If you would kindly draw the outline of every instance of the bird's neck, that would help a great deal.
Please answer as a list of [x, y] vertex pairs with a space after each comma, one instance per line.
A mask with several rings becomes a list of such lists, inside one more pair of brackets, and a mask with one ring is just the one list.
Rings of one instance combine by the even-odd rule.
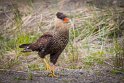
[[60, 37], [68, 38], [69, 36], [69, 29], [56, 29], [54, 32], [55, 36], [59, 37], [62, 38]]
[[58, 19], [55, 21], [55, 26], [54, 31], [56, 35], [57, 33], [58, 37], [59, 35], [62, 36], [68, 36], [69, 34], [69, 25], [68, 24], [63, 22], [62, 20]]

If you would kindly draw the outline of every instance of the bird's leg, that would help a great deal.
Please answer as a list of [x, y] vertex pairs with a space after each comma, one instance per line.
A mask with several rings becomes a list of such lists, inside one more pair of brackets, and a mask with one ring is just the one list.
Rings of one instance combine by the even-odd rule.
[[52, 64], [51, 69], [50, 73], [51, 72], [49, 75], [51, 77], [57, 77], [55, 74], [55, 65]]
[[46, 66], [46, 69], [50, 71], [50, 75], [49, 73], [48, 76], [53, 77], [58, 77], [56, 76], [54, 70], [55, 72], [55, 65], [52, 64], [52, 66], [49, 65], [45, 58], [43, 60]]
[[48, 63], [45, 58], [43, 60], [46, 66], [47, 71], [48, 70], [51, 70], [51, 68], [49, 64]]

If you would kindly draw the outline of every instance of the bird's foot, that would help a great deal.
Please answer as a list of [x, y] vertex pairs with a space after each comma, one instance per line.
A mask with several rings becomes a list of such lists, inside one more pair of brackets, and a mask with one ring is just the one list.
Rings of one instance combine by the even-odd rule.
[[52, 77], [56, 77], [57, 79], [58, 76], [54, 74], [56, 73], [49, 73], [48, 76], [54, 78]]
[[55, 67], [56, 69], [55, 65], [52, 65], [50, 68], [50, 73], [47, 75], [50, 77], [57, 77], [59, 76], [55, 75]]
[[55, 65], [53, 65], [52, 67], [51, 65], [50, 73], [47, 75], [50, 77], [57, 77], [59, 76], [55, 75]]

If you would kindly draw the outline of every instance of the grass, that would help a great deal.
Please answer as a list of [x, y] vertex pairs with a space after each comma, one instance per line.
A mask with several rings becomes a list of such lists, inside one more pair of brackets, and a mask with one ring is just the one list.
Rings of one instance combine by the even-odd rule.
[[36, 70], [44, 70], [44, 69], [43, 65], [33, 64], [29, 64], [28, 67], [31, 71]]
[[114, 69], [110, 72], [113, 74], [122, 74], [122, 71], [124, 74], [124, 69], [118, 70], [119, 69]]
[[104, 52], [102, 51], [98, 52], [100, 51], [93, 53], [90, 55], [89, 55], [83, 60], [84, 64], [91, 66], [92, 64], [92, 67], [95, 63], [99, 64], [103, 64], [104, 62]]
[[[92, 9], [90, 8], [88, 12], [85, 14], [78, 12], [80, 13], [74, 13], [70, 14], [70, 18], [73, 18], [72, 23], [74, 23], [76, 27], [71, 29], [70, 30], [70, 38], [69, 43], [64, 51], [64, 53], [60, 56], [58, 64], [66, 67], [72, 69], [77, 69], [84, 68], [88, 66], [89, 68], [94, 66], [96, 64], [100, 64], [98, 65], [104, 64], [104, 62], [109, 55], [107, 54], [115, 54], [115, 56], [118, 52], [123, 51], [119, 46], [118, 41], [113, 40], [113, 39], [118, 37], [117, 34], [120, 31], [119, 28], [118, 20], [115, 20], [115, 17], [121, 14], [116, 13], [113, 9], [107, 9], [96, 11], [98, 10]], [[31, 56], [31, 53], [28, 53], [24, 54], [19, 51], [23, 50], [19, 48], [19, 44], [20, 45], [24, 43], [30, 43], [36, 41], [41, 34], [42, 33], [38, 30], [32, 33], [33, 32], [27, 31], [33, 29], [32, 27], [30, 28], [26, 31], [23, 29], [25, 28], [24, 25], [31, 25], [31, 20], [34, 20], [33, 15], [30, 14], [25, 17], [22, 15], [20, 13], [18, 9], [14, 9], [14, 23], [10, 27], [15, 28], [10, 31], [14, 32], [11, 37], [6, 37], [1, 35], [0, 38], [0, 48], [2, 48], [0, 51], [1, 54], [0, 59], [3, 59], [7, 51], [11, 51], [14, 50], [16, 54], [15, 53], [16, 60], [11, 63], [9, 63], [7, 68], [13, 67], [13, 65], [18, 65], [15, 63], [18, 63], [18, 58], [23, 55], [25, 55], [22, 57]], [[36, 63], [32, 64], [31, 64], [27, 62], [28, 66], [28, 69], [32, 71], [37, 70], [44, 70], [42, 64], [41, 66]], [[38, 27], [41, 31], [44, 26], [49, 27], [50, 20], [42, 20], [36, 24], [38, 24], [37, 28]], [[111, 48], [107, 45], [111, 43], [114, 44], [113, 49], [109, 49]], [[32, 0], [29, 0], [29, 3], [32, 7], [33, 5], [31, 4]], [[109, 43], [106, 42], [109, 42], [109, 40], [113, 41]], [[54, 10], [52, 13], [55, 12]], [[22, 63], [19, 64], [23, 64], [23, 61]], [[112, 64], [115, 66], [117, 65]], [[48, 21], [48, 23], [45, 22]], [[65, 62], [62, 61], [65, 60]], [[29, 20], [28, 22], [26, 21]], [[43, 22], [43, 26], [42, 24]]]

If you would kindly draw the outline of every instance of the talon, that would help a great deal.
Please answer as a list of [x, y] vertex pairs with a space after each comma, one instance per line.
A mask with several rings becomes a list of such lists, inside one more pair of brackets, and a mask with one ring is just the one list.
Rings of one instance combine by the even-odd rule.
[[59, 77], [53, 73], [49, 73], [48, 76], [53, 78], [54, 77]]

